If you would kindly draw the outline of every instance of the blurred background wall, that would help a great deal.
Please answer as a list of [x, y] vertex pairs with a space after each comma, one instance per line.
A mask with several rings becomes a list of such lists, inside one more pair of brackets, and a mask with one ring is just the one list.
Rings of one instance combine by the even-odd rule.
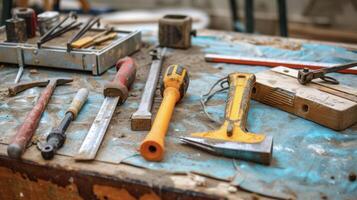
[[[357, 43], [357, 0], [286, 0], [288, 17], [288, 28], [290, 37], [300, 37], [304, 38], [346, 42]], [[222, 30], [233, 30], [233, 25], [229, 0], [88, 0], [92, 7], [98, 8], [105, 7], [120, 11], [138, 9], [145, 9], [150, 10], [164, 8], [194, 8], [206, 12], [209, 17], [210, 21], [208, 28]], [[279, 35], [279, 30], [277, 5], [277, 1], [273, 0], [254, 0], [254, 4], [255, 32], [260, 34], [275, 35]], [[244, 0], [237, 0], [237, 9], [239, 16], [239, 20], [244, 24]], [[73, 0], [62, 0], [61, 6], [65, 8], [79, 7], [79, 1]], [[31, 3], [40, 5], [43, 4], [43, 0], [30, 0]]]

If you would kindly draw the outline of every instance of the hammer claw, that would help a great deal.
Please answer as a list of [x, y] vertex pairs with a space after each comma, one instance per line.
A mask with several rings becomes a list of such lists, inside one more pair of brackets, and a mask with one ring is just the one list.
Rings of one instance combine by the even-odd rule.
[[14, 96], [21, 92], [30, 88], [37, 87], [43, 87], [48, 85], [50, 81], [56, 81], [56, 85], [60, 85], [74, 81], [72, 80], [74, 79], [64, 78], [53, 78], [55, 79], [51, 79], [44, 81], [33, 81], [25, 83], [19, 83], [9, 87], [8, 89], [9, 93], [10, 96]]

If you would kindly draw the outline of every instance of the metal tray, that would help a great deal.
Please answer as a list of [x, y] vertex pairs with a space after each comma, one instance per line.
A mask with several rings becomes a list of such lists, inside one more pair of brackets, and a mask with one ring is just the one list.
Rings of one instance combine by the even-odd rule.
[[[94, 75], [100, 75], [115, 64], [118, 59], [131, 54], [140, 48], [141, 40], [141, 31], [129, 31], [113, 30], [118, 33], [117, 39], [104, 43], [101, 45], [85, 49], [75, 49], [67, 53], [66, 43], [70, 36], [74, 34], [77, 30], [70, 31], [57, 38], [46, 43], [39, 49], [36, 43], [39, 37], [31, 38], [25, 43], [14, 43], [6, 42], [6, 34], [3, 26], [0, 29], [0, 62], [7, 63], [18, 64], [23, 60], [24, 65], [39, 66], [53, 68], [72, 69], [74, 70], [89, 71]], [[84, 36], [96, 34], [105, 29], [93, 29], [84, 35]]]

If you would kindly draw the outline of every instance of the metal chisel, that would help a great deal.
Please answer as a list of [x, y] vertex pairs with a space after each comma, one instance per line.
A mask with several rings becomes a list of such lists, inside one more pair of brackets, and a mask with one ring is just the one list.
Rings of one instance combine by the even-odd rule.
[[93, 160], [95, 157], [98, 150], [103, 139], [117, 104], [121, 105], [125, 102], [128, 96], [128, 89], [135, 79], [136, 71], [136, 65], [131, 57], [127, 57], [122, 59], [117, 62], [116, 67], [118, 71], [113, 81], [105, 85], [104, 90], [104, 94], [105, 98], [103, 103], [89, 131], [78, 152], [74, 157], [76, 161], [83, 160]]
[[131, 119], [131, 129], [135, 131], [145, 131], [150, 130], [152, 122], [152, 115], [151, 110], [156, 89], [159, 77], [164, 56], [166, 48], [161, 49], [155, 49], [151, 52], [152, 58], [152, 62], [151, 66], [142, 97], [137, 111], [132, 114]]

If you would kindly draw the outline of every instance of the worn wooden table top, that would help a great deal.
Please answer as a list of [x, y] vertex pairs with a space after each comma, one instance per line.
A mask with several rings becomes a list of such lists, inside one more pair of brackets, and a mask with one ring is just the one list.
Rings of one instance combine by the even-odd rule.
[[[356, 197], [356, 183], [352, 181], [343, 182], [345, 176], [357, 171], [356, 167], [350, 166], [356, 162], [356, 149], [351, 145], [356, 143], [356, 126], [343, 132], [340, 146], [335, 148], [351, 148], [344, 154], [336, 154], [342, 156], [347, 156], [340, 166], [333, 168], [326, 167], [325, 171], [344, 169], [346, 173], [337, 174], [326, 183], [318, 179], [328, 174], [308, 174], [303, 177], [298, 177], [298, 170], [311, 167], [311, 173], [325, 170], [304, 162], [302, 169], [286, 167], [297, 164], [290, 160], [302, 159], [296, 143], [283, 144], [284, 140], [276, 140], [274, 149], [275, 157], [272, 166], [263, 166], [214, 156], [179, 144], [177, 137], [199, 131], [214, 129], [216, 126], [209, 121], [202, 112], [199, 101], [199, 95], [206, 91], [217, 79], [233, 71], [256, 72], [269, 69], [261, 66], [256, 67], [206, 63], [203, 57], [204, 53], [241, 54], [249, 54], [253, 53], [257, 56], [270, 56], [269, 52], [273, 52], [275, 57], [291, 57], [318, 58], [314, 54], [307, 56], [311, 49], [324, 47], [327, 51], [333, 49], [332, 55], [336, 57], [335, 61], [357, 60], [357, 54], [346, 49], [357, 49], [354, 45], [344, 44], [334, 47], [322, 43], [292, 39], [288, 40], [276, 37], [254, 36], [205, 30], [199, 32], [198, 37], [193, 40], [193, 47], [187, 50], [176, 50], [170, 49], [164, 62], [164, 68], [171, 64], [179, 63], [185, 65], [189, 69], [191, 81], [187, 95], [176, 108], [166, 141], [167, 150], [164, 161], [160, 163], [152, 163], [144, 161], [137, 152], [140, 143], [147, 133], [130, 131], [130, 116], [137, 108], [150, 64], [149, 52], [155, 42], [155, 37], [150, 34], [144, 34], [142, 49], [133, 55], [139, 67], [136, 80], [130, 92], [130, 96], [124, 105], [117, 108], [95, 161], [91, 162], [75, 162], [72, 156], [78, 149], [94, 119], [103, 100], [102, 93], [103, 84], [113, 77], [116, 72], [112, 69], [100, 76], [93, 76], [86, 73], [54, 69], [26, 67], [22, 82], [60, 76], [71, 77], [75, 80], [71, 85], [57, 87], [43, 116], [31, 146], [27, 149], [21, 161], [11, 160], [6, 156], [6, 148], [16, 130], [39, 97], [42, 88], [33, 88], [13, 97], [7, 97], [4, 88], [13, 82], [17, 69], [13, 66], [4, 66], [0, 68], [0, 80], [2, 92], [0, 98], [0, 179], [0, 199], [11, 199], [15, 193], [17, 198], [38, 199], [54, 198], [61, 199], [100, 198], [139, 199], [168, 198], [220, 198], [237, 199], [268, 198], [272, 197], [291, 198], [316, 197], [320, 198], [337, 197], [330, 193], [345, 191], [345, 198]], [[281, 120], [286, 120], [293, 126], [305, 125], [305, 129], [298, 134], [305, 135], [315, 128], [321, 134], [336, 134], [329, 130], [313, 123], [253, 101], [247, 124], [251, 131], [262, 132], [277, 137], [283, 132], [292, 132], [288, 127], [281, 126]], [[34, 143], [44, 140], [51, 128], [59, 123], [76, 91], [82, 87], [87, 87], [90, 91], [89, 99], [77, 118], [67, 130], [68, 137], [65, 145], [51, 161], [44, 161]], [[357, 88], [357, 77], [353, 75], [334, 74], [342, 83]], [[326, 155], [316, 153], [328, 147], [309, 141], [311, 146], [302, 154], [315, 153], [316, 159]], [[223, 114], [225, 95], [218, 100], [221, 105], [211, 111], [219, 115]], [[157, 90], [153, 112], [157, 111], [161, 98]], [[305, 190], [304, 185], [313, 189], [306, 192], [307, 197], [298, 193]], [[332, 181], [341, 181], [341, 187], [333, 187]], [[264, 173], [277, 179], [263, 180]], [[275, 123], [263, 122], [270, 118]], [[284, 189], [284, 180], [288, 183]], [[288, 135], [281, 136], [288, 140]], [[323, 53], [320, 60], [326, 57]], [[295, 183], [292, 174], [296, 175]], [[275, 173], [282, 175], [277, 178]], [[320, 163], [325, 160], [314, 161]], [[328, 137], [321, 135], [320, 138]]]

